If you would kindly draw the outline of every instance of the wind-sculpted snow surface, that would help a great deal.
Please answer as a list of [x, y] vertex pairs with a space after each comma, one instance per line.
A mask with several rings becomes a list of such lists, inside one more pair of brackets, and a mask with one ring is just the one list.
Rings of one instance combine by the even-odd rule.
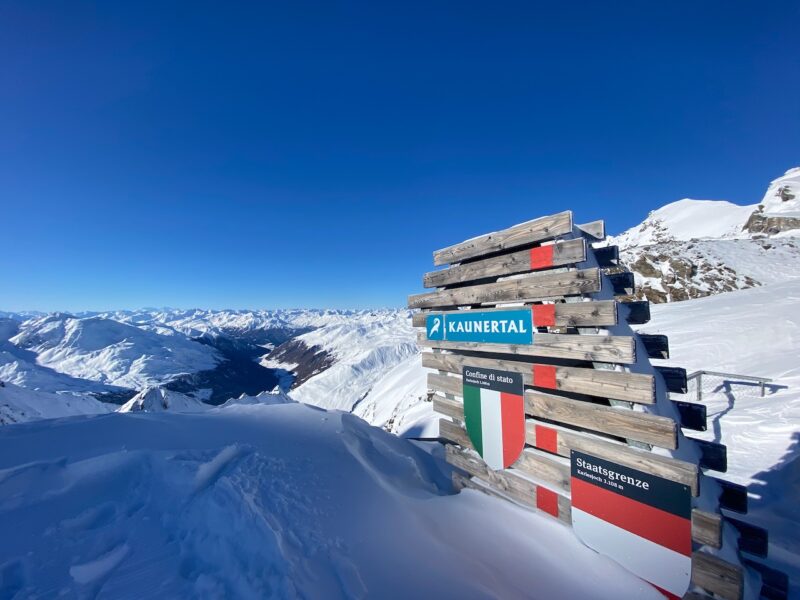
[[0, 598], [87, 597], [118, 600], [160, 598], [491, 598], [660, 598], [657, 591], [579, 543], [570, 530], [555, 521], [470, 490], [453, 496], [441, 463], [411, 443], [371, 427], [352, 415], [297, 404], [238, 406], [192, 414], [142, 413], [47, 421], [0, 428]]

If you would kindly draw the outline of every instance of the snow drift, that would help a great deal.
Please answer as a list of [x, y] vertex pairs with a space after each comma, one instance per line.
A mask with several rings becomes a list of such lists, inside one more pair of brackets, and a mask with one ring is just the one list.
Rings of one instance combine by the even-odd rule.
[[0, 588], [0, 598], [16, 598], [64, 596], [124, 599], [165, 598], [326, 598], [403, 597], [530, 598], [661, 598], [656, 590], [581, 544], [564, 525], [471, 490], [454, 496], [440, 462], [411, 443], [371, 427], [353, 415], [293, 403], [275, 406], [241, 405], [191, 414], [153, 413], [118, 414], [25, 424], [0, 429]]

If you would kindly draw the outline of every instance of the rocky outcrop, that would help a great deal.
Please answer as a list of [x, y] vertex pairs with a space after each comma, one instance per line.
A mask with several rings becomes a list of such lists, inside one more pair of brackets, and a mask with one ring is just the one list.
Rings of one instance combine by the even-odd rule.
[[774, 235], [784, 232], [800, 229], [800, 218], [787, 216], [763, 214], [763, 205], [759, 205], [759, 210], [755, 211], [748, 220], [744, 227], [745, 230], [753, 234]]
[[800, 169], [792, 169], [771, 183], [759, 205], [740, 206], [728, 202], [684, 199], [667, 205], [650, 213], [644, 222], [607, 241], [620, 247], [620, 263], [634, 273], [636, 284], [635, 297], [657, 303], [686, 300], [780, 281], [800, 275]]

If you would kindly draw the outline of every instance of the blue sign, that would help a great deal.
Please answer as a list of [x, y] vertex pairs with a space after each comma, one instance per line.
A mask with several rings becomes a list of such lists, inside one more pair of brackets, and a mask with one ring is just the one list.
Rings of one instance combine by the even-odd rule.
[[534, 335], [532, 313], [530, 309], [510, 309], [497, 311], [470, 311], [433, 315], [429, 315], [426, 320], [426, 331], [428, 340], [443, 341], [518, 344], [532, 345]]

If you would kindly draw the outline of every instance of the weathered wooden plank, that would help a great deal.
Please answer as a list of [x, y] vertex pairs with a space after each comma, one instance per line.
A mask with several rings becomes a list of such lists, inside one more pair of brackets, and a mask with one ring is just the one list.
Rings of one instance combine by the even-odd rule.
[[572, 232], [572, 211], [565, 211], [554, 215], [538, 218], [509, 228], [504, 230], [479, 236], [434, 252], [433, 257], [434, 265], [439, 266], [450, 263], [455, 263], [479, 256], [545, 240], [552, 239], [557, 236]]
[[494, 471], [488, 468], [479, 456], [471, 452], [467, 452], [453, 446], [447, 446], [444, 452], [448, 463], [474, 476], [480, 477], [497, 489], [522, 502], [528, 502], [531, 497], [535, 499], [536, 489], [536, 483], [526, 478], [521, 476], [512, 469], [508, 469], [501, 471]]
[[[637, 412], [625, 408], [603, 406], [587, 402], [527, 390], [525, 394], [526, 406], [526, 413], [532, 416], [562, 423], [670, 449], [677, 448], [677, 427], [674, 421], [666, 417]], [[461, 397], [460, 379], [443, 375], [429, 374], [428, 385], [435, 390]], [[455, 400], [450, 400], [449, 413], [442, 412], [451, 416], [455, 414]], [[442, 406], [442, 400], [435, 398], [434, 410]], [[463, 405], [458, 401], [461, 409], [463, 415]]]
[[[434, 411], [461, 422], [465, 421], [464, 420], [463, 404], [461, 400], [456, 400], [435, 395], [432, 397], [432, 407]], [[463, 440], [458, 440], [459, 444], [466, 446], [467, 444], [463, 443]]]
[[[538, 327], [547, 327], [610, 326], [617, 324], [617, 303], [613, 301], [589, 301], [585, 302], [559, 303], [529, 305], [524, 307], [533, 310], [533, 324]], [[465, 312], [464, 311], [441, 311], [417, 312], [412, 315], [412, 326], [417, 327], [425, 327], [427, 317]], [[480, 312], [491, 312], [509, 310], [510, 306], [500, 308], [480, 308]], [[510, 308], [516, 309], [523, 308], [518, 306]]]
[[540, 300], [598, 292], [601, 288], [600, 270], [596, 268], [589, 269], [535, 273], [495, 282], [410, 295], [408, 301], [408, 308], [432, 308], [471, 305], [486, 303], [496, 303]]
[[584, 224], [576, 225], [577, 229], [581, 230], [585, 234], [598, 240], [602, 240], [606, 237], [604, 220], [597, 220]]
[[721, 548], [722, 542], [722, 514], [709, 512], [698, 509], [692, 510], [692, 536], [694, 540], [701, 544], [707, 545], [716, 549]]
[[669, 449], [677, 449], [677, 425], [673, 420], [666, 417], [637, 412], [625, 408], [603, 406], [583, 401], [570, 399], [534, 391], [526, 391], [525, 396], [528, 414], [537, 417], [645, 443]]
[[579, 263], [586, 260], [586, 244], [584, 238], [561, 241], [528, 249], [452, 266], [445, 269], [426, 273], [423, 277], [423, 286], [427, 288], [438, 287], [487, 278], [499, 277]]
[[454, 472], [453, 480], [456, 487], [461, 489], [466, 488], [473, 489], [504, 500], [514, 502], [530, 509], [540, 510], [561, 521], [571, 526], [571, 507], [568, 499], [537, 484], [535, 496], [524, 503], [521, 499], [514, 498], [492, 488], [490, 484], [477, 477], [468, 478]]
[[[655, 454], [649, 451], [636, 448], [586, 432], [577, 431], [535, 419], [529, 418], [526, 423], [526, 443], [538, 449], [569, 458], [571, 450], [579, 451], [635, 469], [653, 474], [690, 487], [692, 495], [697, 496], [699, 492], [698, 467], [694, 464], [676, 459]], [[434, 395], [433, 400], [433, 410], [463, 423], [463, 404], [461, 400], [449, 399]], [[448, 423], [462, 432], [463, 437], [456, 441], [467, 448], [468, 438], [462, 427]]]
[[[529, 449], [524, 451], [522, 455], [513, 468], [545, 483], [550, 484], [569, 502], [570, 484], [570, 469], [568, 460], [557, 459], [544, 453]], [[721, 547], [721, 515], [708, 512], [693, 508], [692, 515], [692, 537], [695, 542], [717, 548]], [[473, 449], [468, 437], [463, 428], [445, 419], [440, 419], [440, 433], [443, 438], [459, 444], [466, 449]], [[645, 469], [645, 471], [658, 475], [652, 471]], [[471, 468], [478, 470], [474, 464]]]
[[695, 551], [692, 557], [692, 582], [707, 591], [727, 600], [741, 600], [743, 591], [743, 571], [738, 565], [734, 565], [716, 556], [700, 551]]
[[650, 404], [654, 403], [654, 383], [651, 375], [585, 368], [556, 366], [491, 358], [482, 358], [457, 354], [431, 353], [422, 353], [422, 366], [460, 375], [464, 366], [471, 366], [498, 369], [522, 374], [524, 385], [628, 401], [637, 403]]
[[[511, 468], [550, 485], [561, 492], [568, 493], [570, 489], [570, 467], [569, 460], [559, 456], [546, 453], [534, 448], [525, 448]], [[447, 423], [443, 418], [440, 422], [440, 435], [445, 438], [458, 443], [465, 448], [472, 449], [472, 445], [464, 429], [457, 425]]]
[[525, 448], [513, 467], [549, 485], [559, 491], [566, 493], [570, 491], [571, 476], [570, 471], [570, 461], [561, 457], [543, 452], [533, 448]]
[[627, 364], [635, 363], [635, 346], [631, 337], [621, 336], [552, 334], [534, 334], [534, 344], [525, 345], [467, 342], [434, 341], [426, 339], [426, 332], [418, 332], [417, 344], [421, 346], [446, 350], [455, 350], [485, 352], [523, 356], [572, 359]]
[[526, 423], [526, 443], [537, 448], [569, 458], [572, 450], [582, 452], [635, 469], [653, 474], [689, 487], [693, 496], [697, 496], [699, 492], [698, 466], [694, 464], [669, 457], [662, 456], [649, 451], [631, 447], [625, 444], [586, 432], [574, 430], [550, 423], [546, 423], [535, 419], [528, 419]]

